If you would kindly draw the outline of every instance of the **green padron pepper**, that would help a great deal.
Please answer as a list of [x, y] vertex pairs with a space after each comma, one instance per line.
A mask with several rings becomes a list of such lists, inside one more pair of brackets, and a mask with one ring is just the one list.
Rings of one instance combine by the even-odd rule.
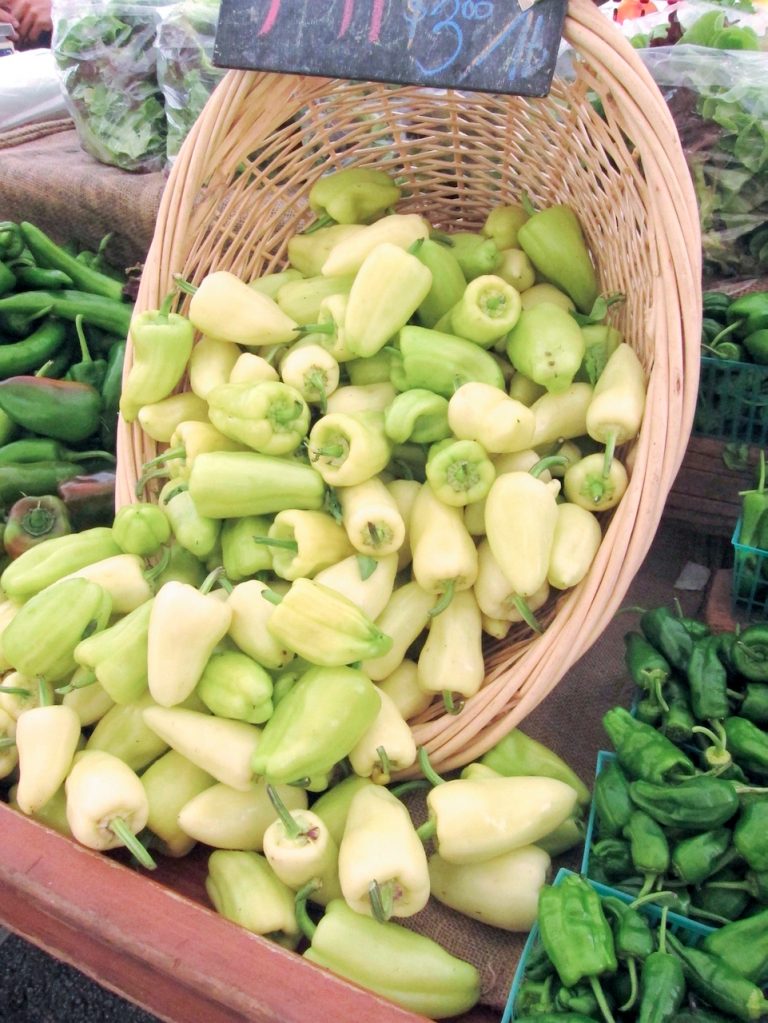
[[254, 774], [266, 777], [271, 783], [294, 783], [326, 774], [353, 749], [373, 722], [379, 710], [380, 698], [373, 683], [362, 671], [349, 667], [316, 667], [307, 670], [280, 702], [265, 725], [251, 764]]

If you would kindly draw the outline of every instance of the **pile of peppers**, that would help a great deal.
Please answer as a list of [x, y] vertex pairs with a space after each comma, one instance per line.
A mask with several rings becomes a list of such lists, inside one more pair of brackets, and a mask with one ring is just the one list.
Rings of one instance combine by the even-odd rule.
[[768, 1003], [761, 986], [768, 982], [768, 909], [746, 921], [731, 923], [702, 937], [679, 923], [671, 926], [667, 905], [650, 913], [643, 899], [626, 900], [616, 895], [600, 893], [585, 877], [562, 871], [555, 884], [542, 887], [539, 897], [538, 938], [520, 967], [524, 971], [514, 1007], [516, 1021], [544, 1023], [619, 1023], [724, 1023], [728, 1020], [757, 1021], [767, 1015]]
[[[0, 222], [0, 510], [10, 526], [6, 552], [11, 557], [44, 538], [99, 522], [109, 523], [114, 510], [114, 472], [117, 418], [126, 338], [132, 310], [126, 275], [111, 268], [104, 258], [105, 239], [97, 252], [59, 245], [33, 223]], [[14, 503], [24, 497], [44, 498], [29, 517], [30, 506], [13, 509]]]
[[725, 360], [768, 365], [768, 291], [757, 291], [734, 298], [723, 292], [709, 291], [703, 293], [702, 349], [704, 353]]
[[712, 633], [704, 623], [681, 615], [665, 606], [644, 611], [639, 620], [640, 629], [626, 633], [626, 666], [640, 693], [633, 714], [621, 707], [611, 708], [602, 721], [616, 756], [596, 776], [594, 788], [596, 831], [589, 855], [588, 876], [641, 896], [666, 898], [673, 911], [716, 926], [765, 912], [768, 902], [768, 626], [759, 622], [733, 632]]
[[765, 452], [761, 451], [759, 455], [757, 480], [753, 488], [740, 492], [741, 504], [740, 524], [737, 537], [737, 545], [734, 552], [733, 590], [737, 603], [744, 605], [751, 611], [756, 611], [768, 603], [768, 490], [766, 486]]
[[[153, 870], [157, 856], [181, 857], [200, 842], [210, 848], [205, 886], [211, 902], [222, 916], [414, 1011], [439, 1019], [468, 1010], [480, 996], [479, 972], [427, 937], [401, 928], [396, 920], [419, 912], [431, 897], [471, 917], [508, 930], [529, 930], [535, 918], [538, 893], [550, 875], [552, 858], [582, 842], [589, 791], [560, 756], [516, 728], [479, 760], [447, 780], [434, 773], [424, 750], [416, 751], [403, 711], [414, 690], [407, 678], [386, 689], [375, 685], [352, 659], [381, 640], [350, 600], [329, 604], [349, 626], [344, 654], [317, 665], [289, 653], [269, 626], [277, 607], [262, 597], [264, 584], [255, 579], [232, 585], [218, 566], [208, 574], [200, 561], [178, 544], [163, 506], [139, 503], [120, 509], [111, 528], [96, 527], [45, 541], [17, 557], [0, 575], [5, 600], [0, 606], [0, 773], [10, 806], [94, 850], [128, 849], [139, 865]], [[418, 755], [422, 778], [395, 785], [389, 772]], [[426, 797], [420, 826], [412, 816], [418, 795]]]

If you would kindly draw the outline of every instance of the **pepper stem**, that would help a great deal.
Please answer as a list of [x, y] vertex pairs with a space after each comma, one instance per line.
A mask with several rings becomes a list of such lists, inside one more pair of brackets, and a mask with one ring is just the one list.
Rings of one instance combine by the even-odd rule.
[[50, 697], [44, 680], [42, 677], [38, 677], [38, 704], [42, 707], [51, 705], [52, 701]]
[[381, 745], [376, 748], [376, 752], [379, 758], [379, 766], [374, 768], [374, 772], [376, 776], [376, 782], [379, 784], [387, 784], [391, 778], [392, 768], [391, 762], [387, 752], [384, 746]]
[[83, 325], [83, 317], [81, 313], [75, 316], [75, 326], [81, 353], [81, 361], [85, 363], [92, 363], [93, 359], [89, 349]]
[[528, 472], [537, 479], [543, 471], [554, 465], [567, 465], [569, 460], [566, 456], [554, 454], [542, 458], [531, 467]]
[[600, 1009], [602, 1015], [606, 1023], [615, 1023], [615, 1021], [608, 1004], [598, 977], [592, 975], [589, 980], [595, 999]]
[[604, 455], [603, 470], [603, 478], [608, 479], [614, 456], [617, 435], [616, 430], [611, 430], [607, 437]]
[[224, 574], [224, 570], [223, 566], [217, 566], [205, 578], [199, 588], [199, 592], [204, 595], [209, 593]]
[[2, 685], [0, 688], [0, 694], [18, 695], [27, 698], [32, 695], [30, 690], [20, 687], [13, 687]]
[[446, 713], [453, 715], [457, 715], [463, 710], [464, 704], [464, 700], [462, 699], [456, 701], [451, 690], [442, 690], [443, 702]]
[[451, 579], [446, 581], [444, 590], [435, 604], [428, 613], [428, 617], [432, 618], [436, 616], [446, 609], [453, 598], [455, 590], [455, 580]]
[[9, 737], [0, 738], [0, 750], [10, 748], [16, 745], [16, 739]]
[[394, 905], [394, 882], [390, 880], [381, 885], [374, 878], [369, 885], [369, 896], [373, 915], [376, 920], [381, 923], [385, 923], [391, 918]]
[[306, 832], [299, 824], [285, 805], [272, 785], [267, 784], [266, 788], [267, 794], [283, 826], [287, 836], [290, 840], [295, 840], [306, 836]]
[[302, 233], [305, 235], [310, 235], [323, 228], [336, 224], [336, 221], [328, 213], [324, 213], [316, 218]]
[[157, 468], [145, 473], [137, 480], [134, 491], [137, 498], [140, 498], [147, 484], [153, 479], [160, 478], [168, 476], [168, 472], [163, 464]]
[[142, 468], [144, 470], [152, 468], [159, 465], [162, 465], [168, 461], [186, 457], [186, 448], [183, 446], [177, 446], [179, 447], [166, 449], [165, 451], [155, 457], [144, 462]]
[[543, 628], [535, 616], [524, 597], [517, 594], [513, 596], [513, 603], [516, 609], [526, 623], [531, 629], [540, 634], [543, 632]]
[[425, 843], [435, 836], [437, 829], [437, 825], [434, 819], [430, 818], [419, 826], [416, 830], [416, 833], [421, 841]]
[[659, 951], [662, 953], [666, 953], [666, 945], [667, 923], [668, 908], [665, 904], [661, 909], [661, 914], [659, 932]]
[[404, 782], [391, 788], [390, 792], [398, 798], [415, 791], [423, 791], [431, 787], [430, 783], [425, 779], [416, 779]]
[[122, 843], [132, 854], [139, 863], [147, 869], [152, 870], [156, 869], [157, 864], [122, 817], [114, 817], [108, 825], [109, 829], [119, 838]]
[[280, 604], [283, 598], [280, 594], [273, 590], [266, 588], [261, 593], [262, 598], [276, 606]]
[[165, 545], [162, 549], [160, 557], [156, 563], [144, 571], [144, 578], [150, 583], [157, 579], [165, 570], [168, 566], [171, 556], [170, 546]]
[[317, 926], [309, 915], [307, 907], [307, 901], [310, 895], [322, 886], [321, 882], [317, 879], [312, 879], [299, 889], [295, 897], [295, 910], [297, 922], [301, 931], [308, 940], [312, 942]]
[[630, 957], [627, 961], [627, 966], [630, 982], [630, 989], [629, 996], [626, 1002], [619, 1007], [619, 1012], [625, 1012], [632, 1008], [637, 999], [638, 993], [638, 987], [637, 966], [634, 958]]
[[335, 333], [337, 329], [337, 325], [332, 321], [326, 321], [328, 322], [304, 324], [294, 328], [294, 332], [303, 336], [317, 333], [331, 335]]
[[418, 748], [418, 759], [419, 765], [425, 778], [430, 782], [433, 787], [446, 782], [435, 770], [430, 763], [428, 752], [424, 746]]
[[265, 536], [258, 536], [254, 535], [252, 538], [255, 543], [267, 546], [290, 551], [297, 553], [299, 549], [299, 545], [297, 541], [293, 540], [272, 538]]
[[54, 692], [59, 695], [65, 695], [70, 692], [87, 687], [96, 683], [97, 679], [95, 672], [88, 669], [79, 669], [82, 673], [80, 677], [77, 681], [73, 681], [62, 687], [55, 689]]

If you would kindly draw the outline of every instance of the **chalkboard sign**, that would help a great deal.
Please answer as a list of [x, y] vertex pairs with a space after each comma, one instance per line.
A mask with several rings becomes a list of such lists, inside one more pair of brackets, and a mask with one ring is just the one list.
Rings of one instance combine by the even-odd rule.
[[549, 92], [562, 31], [567, 0], [222, 0], [213, 60], [220, 67], [280, 72], [543, 97]]

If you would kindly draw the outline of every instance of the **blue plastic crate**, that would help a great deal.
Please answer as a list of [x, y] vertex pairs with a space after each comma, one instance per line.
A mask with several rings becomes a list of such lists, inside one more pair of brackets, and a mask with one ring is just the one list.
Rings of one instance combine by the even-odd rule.
[[[516, 1018], [515, 1011], [517, 996], [524, 979], [527, 962], [532, 950], [538, 941], [538, 925], [534, 924], [523, 948], [512, 983], [501, 1022], [508, 1023]], [[667, 912], [667, 928], [687, 944], [696, 945], [704, 937], [715, 929], [673, 913]], [[587, 878], [588, 882], [601, 896], [618, 898], [629, 905], [634, 897], [623, 892]], [[652, 904], [644, 904], [638, 909], [656, 923], [661, 919], [661, 908]], [[557, 885], [566, 877], [575, 873], [563, 867], [557, 874], [553, 883]]]
[[702, 356], [696, 407], [692, 433], [701, 436], [714, 437], [730, 443], [738, 442], [764, 447], [768, 438], [768, 366], [722, 359], [712, 356]]
[[741, 527], [741, 518], [738, 519], [732, 538], [732, 544], [734, 551], [731, 598], [733, 611], [745, 612], [749, 618], [768, 618], [768, 551], [746, 545], [739, 542]]

